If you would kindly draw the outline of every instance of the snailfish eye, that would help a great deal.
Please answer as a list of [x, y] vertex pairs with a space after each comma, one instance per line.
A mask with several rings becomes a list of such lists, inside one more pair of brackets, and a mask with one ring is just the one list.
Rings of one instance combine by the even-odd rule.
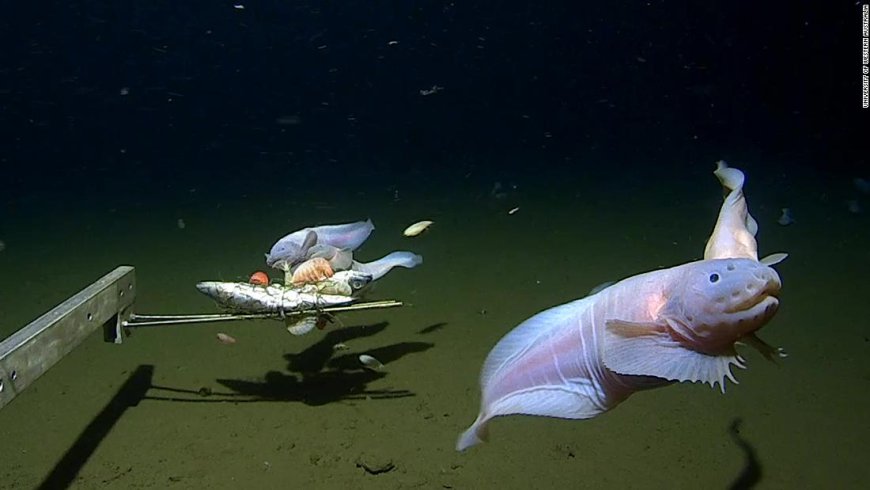
[[711, 283], [715, 283], [719, 281], [720, 277], [718, 273], [714, 273], [709, 276], [709, 280]]

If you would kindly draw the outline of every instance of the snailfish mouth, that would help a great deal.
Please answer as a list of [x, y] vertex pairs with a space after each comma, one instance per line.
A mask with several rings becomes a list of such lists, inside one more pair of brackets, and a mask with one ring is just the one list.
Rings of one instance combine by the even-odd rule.
[[733, 312], [733, 317], [741, 327], [738, 329], [743, 333], [748, 333], [756, 330], [768, 322], [778, 309], [779, 301], [775, 296], [753, 297], [754, 303], [748, 307], [739, 309]]
[[739, 302], [732, 305], [726, 309], [726, 313], [738, 313], [747, 311], [755, 308], [769, 299], [777, 300], [775, 296], [762, 292], [762, 293], [751, 296]]
[[726, 310], [729, 313], [736, 313], [753, 309], [771, 299], [778, 303], [777, 297], [781, 289], [781, 281], [775, 271], [771, 268], [765, 266], [765, 270], [755, 273], [758, 280], [754, 283], [758, 286], [758, 290], [740, 302], [736, 303]]

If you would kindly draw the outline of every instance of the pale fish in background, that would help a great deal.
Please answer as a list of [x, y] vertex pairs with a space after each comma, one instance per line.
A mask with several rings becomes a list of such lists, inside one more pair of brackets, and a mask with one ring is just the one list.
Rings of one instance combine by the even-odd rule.
[[415, 223], [409, 226], [403, 231], [403, 235], [407, 237], [414, 237], [420, 235], [424, 231], [428, 229], [433, 223], [433, 221], [428, 220], [424, 220]]
[[790, 208], [782, 208], [780, 216], [776, 222], [782, 226], [788, 226], [795, 223], [792, 213]]
[[725, 389], [726, 378], [735, 381], [730, 366], [744, 367], [744, 359], [736, 353], [735, 344], [746, 343], [771, 359], [785, 355], [757, 338], [755, 332], [769, 322], [777, 310], [781, 280], [771, 265], [784, 259], [786, 254], [777, 254], [761, 261], [757, 260], [756, 223], [749, 214], [743, 193], [744, 175], [720, 161], [715, 174], [728, 192], [702, 260], [627, 278], [584, 298], [546, 310], [526, 320], [502, 338], [487, 356], [480, 377], [482, 395], [480, 412], [473, 424], [459, 437], [456, 448], [460, 451], [487, 439], [489, 420], [502, 415], [523, 414], [575, 419], [592, 418], [613, 408], [637, 391], [683, 381], [702, 382]]
[[373, 371], [380, 372], [384, 371], [385, 369], [384, 365], [379, 361], [375, 358], [369, 355], [364, 354], [359, 356], [359, 361], [364, 367]]

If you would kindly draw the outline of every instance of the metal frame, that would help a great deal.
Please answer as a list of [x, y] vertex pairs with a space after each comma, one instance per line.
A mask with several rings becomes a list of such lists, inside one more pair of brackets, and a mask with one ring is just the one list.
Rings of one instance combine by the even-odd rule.
[[263, 319], [288, 319], [305, 314], [327, 314], [359, 310], [402, 306], [401, 302], [393, 300], [375, 301], [310, 310], [281, 313], [251, 314], [139, 315], [132, 312], [136, 294], [135, 268], [131, 266], [120, 266], [114, 270], [2, 341], [0, 345], [0, 409], [7, 404], [96, 330], [102, 328], [105, 341], [120, 344], [127, 330], [132, 328], [214, 322]]
[[129, 266], [120, 266], [114, 270], [0, 342], [0, 409], [7, 404], [96, 330], [102, 327], [105, 340], [116, 343], [122, 343], [122, 327], [131, 314], [136, 295], [135, 267]]

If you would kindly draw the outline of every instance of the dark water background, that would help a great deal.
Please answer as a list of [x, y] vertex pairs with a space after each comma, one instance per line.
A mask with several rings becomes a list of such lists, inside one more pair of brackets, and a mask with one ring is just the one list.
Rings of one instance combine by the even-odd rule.
[[[63, 472], [80, 488], [531, 488], [724, 488], [758, 468], [757, 488], [865, 488], [870, 482], [866, 468], [870, 330], [865, 308], [870, 257], [868, 214], [848, 212], [849, 200], [870, 209], [870, 198], [852, 184], [855, 177], [870, 178], [866, 147], [867, 111], [860, 108], [860, 6], [852, 2], [773, 2], [762, 8], [729, 3], [651, 2], [614, 5], [583, 2], [235, 2], [126, 2], [10, 3], [0, 21], [0, 332], [3, 338], [119, 264], [136, 265], [140, 313], [189, 313], [215, 309], [192, 286], [201, 279], [241, 280], [263, 266], [262, 255], [279, 236], [304, 226], [372, 218], [377, 229], [358, 255], [368, 261], [396, 249], [411, 249], [426, 258], [420, 269], [394, 271], [377, 285], [376, 297], [403, 299], [408, 307], [344, 315], [342, 327], [292, 338], [277, 321], [146, 330], [117, 347], [92, 337], [0, 413], [0, 488], [32, 488]], [[749, 367], [725, 395], [700, 385], [680, 385], [641, 394], [600, 418], [582, 422], [511, 416], [494, 422], [492, 443], [458, 455], [454, 440], [478, 412], [477, 374], [487, 352], [504, 333], [537, 311], [580, 297], [601, 282], [699, 258], [721, 202], [721, 189], [711, 173], [718, 158], [746, 171], [749, 206], [760, 225], [760, 254], [787, 250], [792, 256], [779, 267], [785, 285], [781, 309], [762, 336], [790, 353], [778, 367], [749, 352]], [[185, 397], [195, 401], [147, 400], [128, 410], [86, 452], [73, 445], [137, 368], [153, 365], [151, 397]], [[347, 361], [366, 352], [387, 363], [387, 375], [368, 375]], [[431, 232], [410, 241], [400, 231], [419, 218], [436, 221]], [[370, 476], [358, 462], [393, 461], [395, 470]], [[784, 228], [776, 223], [782, 207], [792, 208], [797, 223]], [[220, 330], [240, 339], [230, 347], [216, 342]], [[90, 455], [71, 469], [62, 457]], [[740, 418], [740, 446], [728, 429]], [[351, 350], [328, 356], [338, 340]]]

